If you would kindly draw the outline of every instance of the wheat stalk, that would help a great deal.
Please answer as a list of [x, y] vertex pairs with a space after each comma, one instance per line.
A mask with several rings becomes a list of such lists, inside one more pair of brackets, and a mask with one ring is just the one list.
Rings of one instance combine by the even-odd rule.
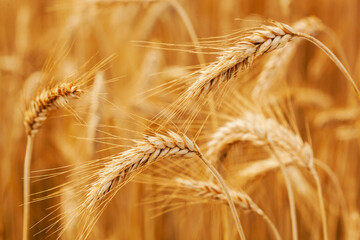
[[[322, 191], [320, 181], [314, 167], [314, 162], [313, 153], [310, 145], [302, 141], [301, 137], [294, 133], [284, 126], [272, 119], [266, 118], [262, 115], [258, 114], [247, 113], [245, 113], [243, 118], [234, 120], [228, 122], [216, 132], [213, 135], [208, 143], [207, 149], [208, 147], [207, 156], [214, 164], [217, 160], [220, 152], [224, 150], [229, 144], [240, 141], [249, 141], [258, 146], [268, 146], [273, 154], [279, 161], [281, 168], [285, 168], [284, 164], [279, 155], [279, 153], [286, 153], [291, 160], [296, 163], [307, 168], [314, 177], [318, 191], [319, 202], [321, 209], [323, 224], [323, 231], [324, 239], [327, 239], [327, 226], [325, 214], [325, 210], [322, 195], [321, 196]], [[289, 191], [289, 198], [292, 198], [291, 193]], [[286, 184], [288, 184], [286, 177], [285, 178]]]
[[[166, 135], [157, 133], [152, 136], [145, 136], [145, 140], [141, 141], [136, 141], [138, 145], [113, 157], [103, 168], [99, 170], [95, 181], [88, 185], [86, 196], [81, 207], [86, 212], [90, 213], [94, 212], [106, 196], [113, 196], [121, 187], [132, 179], [144, 169], [153, 163], [163, 158], [183, 157], [182, 158], [195, 156], [199, 157], [212, 173], [222, 187], [227, 198], [241, 239], [245, 239], [245, 237], [232, 199], [228, 189], [220, 175], [214, 167], [205, 159], [197, 145], [186, 136], [178, 134], [169, 130]], [[84, 232], [85, 236], [87, 236], [88, 232]], [[87, 230], [92, 229], [89, 226]]]
[[265, 25], [242, 32], [234, 46], [224, 49], [216, 61], [200, 69], [198, 73], [197, 79], [186, 91], [183, 97], [184, 101], [196, 100], [202, 97], [208, 96], [209, 93], [214, 91], [224, 84], [237, 77], [238, 73], [250, 68], [255, 60], [261, 56], [272, 51], [283, 47], [294, 38], [305, 39], [321, 49], [336, 65], [351, 84], [357, 96], [360, 98], [360, 92], [354, 80], [344, 66], [334, 54], [320, 41], [306, 33], [296, 31], [291, 27], [283, 23], [273, 21], [273, 26], [269, 26]]
[[[286, 186], [288, 190], [288, 198], [289, 198], [292, 227], [293, 239], [298, 239], [295, 207], [293, 193], [291, 185], [284, 164], [277, 153], [279, 147], [281, 151], [287, 152], [294, 160], [298, 157], [299, 151], [293, 151], [294, 149], [291, 144], [299, 145], [303, 141], [296, 135], [290, 134], [288, 129], [278, 124], [273, 119], [267, 119], [263, 116], [259, 114], [254, 114], [247, 112], [242, 119], [237, 119], [228, 122], [216, 132], [213, 135], [208, 143], [208, 148], [207, 155], [212, 162], [216, 162], [219, 154], [229, 144], [240, 141], [249, 141], [255, 145], [268, 146], [280, 164], [280, 167], [284, 176]], [[291, 139], [285, 139], [288, 135]], [[300, 154], [304, 153], [301, 148]]]
[[23, 194], [24, 202], [23, 233], [23, 238], [24, 240], [28, 238], [28, 232], [29, 206], [30, 184], [29, 180], [30, 176], [31, 159], [33, 146], [33, 140], [35, 135], [46, 120], [51, 111], [55, 109], [65, 107], [68, 103], [70, 98], [77, 97], [82, 93], [78, 85], [71, 82], [69, 83], [63, 83], [58, 85], [53, 88], [49, 89], [45, 89], [32, 100], [28, 108], [25, 113], [24, 120], [25, 129], [27, 136], [27, 143], [24, 164], [24, 180], [23, 178], [24, 186]]
[[197, 79], [187, 90], [185, 94], [185, 99], [195, 99], [204, 95], [206, 95], [214, 89], [219, 87], [222, 84], [236, 78], [239, 72], [243, 71], [249, 68], [257, 58], [271, 51], [281, 48], [295, 36], [294, 31], [290, 26], [282, 23], [274, 22], [274, 26], [267, 26], [265, 25], [258, 28], [247, 30], [239, 37], [239, 41], [232, 47], [227, 48], [223, 51], [221, 56], [219, 56], [217, 61], [206, 66], [199, 71], [199, 75]]
[[[275, 84], [280, 72], [284, 72], [287, 68], [289, 61], [293, 56], [300, 43], [299, 39], [297, 39], [287, 46], [287, 47], [273, 53], [267, 61], [262, 70], [259, 76], [256, 81], [257, 81], [256, 85], [252, 92], [252, 98], [256, 99], [265, 94], [269, 94], [271, 89]], [[295, 22], [292, 26], [294, 31], [298, 31], [306, 33], [306, 34], [315, 35], [320, 31], [324, 30], [324, 25], [318, 18], [314, 17], [307, 17]]]
[[[223, 192], [218, 186], [211, 182], [207, 181], [198, 181], [180, 178], [176, 178], [175, 181], [180, 189], [184, 191], [190, 191], [191, 195], [208, 200], [208, 199], [218, 201], [226, 204], [227, 200], [226, 196]], [[251, 198], [247, 194], [233, 190], [230, 190], [230, 194], [233, 200], [235, 205], [243, 210], [248, 211], [252, 211], [256, 213], [262, 217], [269, 225], [273, 233], [277, 239], [281, 239], [280, 235], [272, 222], [268, 217], [262, 210], [262, 209], [255, 204]]]

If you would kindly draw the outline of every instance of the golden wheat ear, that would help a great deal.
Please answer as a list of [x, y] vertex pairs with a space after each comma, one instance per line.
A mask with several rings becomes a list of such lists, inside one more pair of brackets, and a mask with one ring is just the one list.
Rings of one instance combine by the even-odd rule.
[[71, 83], [62, 83], [54, 87], [49, 89], [45, 89], [39, 94], [31, 101], [29, 106], [25, 113], [24, 120], [25, 129], [27, 136], [27, 144], [25, 157], [24, 164], [24, 188], [23, 192], [24, 204], [23, 231], [23, 239], [27, 239], [28, 237], [29, 206], [30, 184], [29, 180], [30, 176], [31, 158], [32, 157], [33, 141], [34, 137], [44, 123], [47, 119], [51, 111], [57, 109], [62, 108], [66, 108], [71, 98], [76, 98], [80, 96], [83, 92], [80, 87], [77, 83], [69, 82]]
[[[301, 32], [305, 23], [295, 24], [296, 30], [289, 26], [283, 23], [272, 21], [273, 25], [266, 25], [241, 32], [233, 46], [223, 49], [217, 60], [202, 68], [194, 74], [196, 79], [185, 92], [181, 98], [182, 107], [191, 106], [190, 103], [195, 102], [204, 103], [199, 99], [208, 99], [209, 95], [217, 92], [222, 94], [225, 90], [224, 86], [232, 80], [236, 79], [239, 73], [249, 69], [258, 58], [272, 51], [283, 48], [289, 42], [294, 39], [305, 39], [321, 49], [336, 65], [351, 84], [354, 89], [356, 94], [360, 99], [360, 92], [354, 80], [341, 62], [325, 45], [315, 38], [306, 33]], [[313, 18], [303, 20], [317, 23], [320, 29], [324, 28], [321, 22]]]
[[32, 136], [33, 137], [44, 123], [52, 110], [66, 107], [70, 99], [79, 97], [83, 92], [78, 85], [71, 82], [69, 83], [63, 83], [50, 89], [45, 89], [38, 95], [32, 100], [28, 108], [25, 113], [24, 120], [25, 130], [28, 136]]
[[81, 186], [75, 184], [73, 187], [81, 189], [81, 200], [77, 208], [77, 212], [74, 213], [74, 218], [84, 221], [82, 228], [79, 235], [80, 239], [87, 237], [104, 209], [119, 190], [136, 176], [156, 162], [162, 159], [177, 158], [199, 157], [206, 166], [215, 177], [221, 187], [223, 192], [226, 196], [229, 205], [241, 239], [246, 239], [231, 195], [223, 179], [214, 167], [207, 161], [194, 141], [190, 140], [187, 136], [172, 131], [168, 131], [164, 133], [155, 133], [150, 135], [146, 135], [143, 140], [137, 140], [135, 146], [114, 156], [98, 170], [92, 175], [87, 176], [88, 182], [85, 186], [81, 180]]
[[[321, 210], [323, 225], [323, 233], [324, 239], [328, 239], [327, 232], [327, 225], [321, 185], [320, 181], [314, 166], [314, 160], [312, 148], [308, 143], [303, 142], [300, 136], [294, 133], [289, 129], [271, 118], [267, 118], [260, 114], [254, 114], [250, 112], [246, 112], [242, 118], [238, 118], [228, 122], [217, 130], [212, 136], [207, 146], [208, 150], [206, 155], [214, 163], [219, 160], [219, 153], [225, 150], [231, 144], [235, 142], [244, 142], [248, 141], [257, 146], [269, 147], [272, 154], [277, 159], [284, 174], [285, 180], [287, 181], [285, 164], [290, 164], [280, 154], [284, 153], [290, 157], [292, 162], [307, 168], [313, 177], [317, 185], [319, 202]], [[289, 187], [289, 199], [293, 199], [292, 194], [291, 185], [287, 183]], [[295, 216], [291, 219], [296, 223], [296, 218]], [[295, 209], [295, 206], [293, 206], [293, 213]]]
[[[270, 95], [276, 94], [273, 91], [277, 86], [278, 88], [282, 78], [280, 77], [282, 73], [286, 72], [290, 61], [293, 57], [301, 42], [300, 39], [295, 39], [285, 47], [279, 50], [274, 52], [268, 59], [263, 67], [261, 72], [256, 80], [257, 83], [252, 91], [252, 99], [263, 99], [265, 94]], [[324, 31], [325, 27], [321, 20], [313, 16], [304, 18], [292, 24], [294, 31], [303, 32], [310, 35], [315, 36], [320, 32]]]
[[[227, 200], [226, 196], [222, 190], [218, 186], [211, 182], [207, 181], [199, 181], [181, 178], [176, 178], [175, 181], [177, 184], [177, 188], [179, 188], [183, 191], [180, 192], [187, 192], [192, 195], [201, 199], [217, 201], [226, 204]], [[259, 206], [245, 193], [233, 190], [230, 189], [230, 194], [234, 202], [235, 206], [245, 211], [250, 211], [254, 212], [263, 218], [266, 223], [268, 224], [276, 239], [281, 239], [280, 235], [278, 231], [272, 222]]]
[[294, 30], [286, 24], [274, 22], [274, 26], [263, 26], [245, 31], [238, 38], [238, 40], [235, 45], [224, 50], [216, 62], [211, 63], [200, 70], [196, 81], [189, 87], [184, 96], [184, 100], [196, 99], [210, 93], [217, 89], [223, 84], [233, 79], [235, 79], [238, 73], [250, 68], [254, 61], [261, 56], [267, 53], [285, 46], [295, 35]]

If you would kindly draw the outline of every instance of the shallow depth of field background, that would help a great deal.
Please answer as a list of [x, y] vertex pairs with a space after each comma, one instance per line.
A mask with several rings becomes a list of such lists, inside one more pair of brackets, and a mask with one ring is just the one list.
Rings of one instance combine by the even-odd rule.
[[[360, 2], [356, 0], [267, 0], [261, 1], [237, 0], [120, 1], [32, 0], [1, 0], [0, 8], [0, 239], [20, 239], [22, 232], [22, 180], [26, 138], [23, 125], [23, 114], [27, 104], [40, 87], [46, 85], [42, 76], [53, 81], [61, 80], [77, 71], [87, 72], [97, 63], [110, 56], [115, 55], [102, 70], [105, 83], [100, 91], [99, 106], [96, 111], [99, 126], [115, 126], [120, 128], [106, 131], [123, 138], [135, 139], [141, 136], [122, 129], [130, 129], [140, 133], [144, 130], [140, 118], [150, 119], [173, 101], [176, 92], [148, 94], [151, 89], [191, 73], [192, 67], [200, 63], [196, 54], [141, 46], [143, 41], [177, 44], [191, 43], [191, 38], [182, 17], [188, 17], [199, 39], [225, 35], [242, 28], [257, 26], [267, 20], [272, 19], [289, 24], [308, 16], [316, 16], [331, 30], [317, 35], [342, 61], [356, 81], [360, 86], [360, 47], [359, 42]], [[302, 41], [288, 65], [280, 76], [282, 84], [276, 90], [278, 95], [285, 89], [294, 92], [290, 100], [301, 136], [306, 140], [311, 139], [315, 157], [328, 165], [338, 179], [344, 195], [347, 211], [346, 216], [340, 206], [342, 201], [330, 179], [323, 171], [319, 170], [326, 206], [330, 239], [360, 239], [359, 192], [360, 169], [359, 160], [359, 102], [350, 85], [341, 73], [325, 54], [309, 43]], [[100, 218], [89, 239], [238, 239], [233, 221], [227, 207], [211, 203], [184, 207], [156, 217], [152, 207], [142, 202], [154, 186], [131, 182], [120, 191]], [[73, 103], [72, 107], [83, 123], [68, 111], [56, 111], [40, 130], [35, 139], [31, 170], [40, 170], [78, 164], [119, 152], [122, 148], [99, 151], [110, 146], [83, 139], [107, 137], [101, 132], [96, 132], [92, 135], [88, 131], [91, 93]], [[273, 221], [284, 239], [291, 239], [291, 229], [287, 197], [281, 174], [272, 173], [249, 184], [243, 188]], [[305, 173], [299, 178], [293, 178], [293, 187], [299, 189], [295, 195], [298, 221], [299, 239], [321, 239], [321, 221], [313, 180]], [[254, 214], [239, 211], [247, 239], [273, 239], [260, 217]], [[58, 203], [58, 198], [31, 204], [30, 227], [48, 214], [46, 209]], [[63, 183], [65, 179], [50, 179], [31, 184], [31, 193], [48, 189]], [[266, 60], [264, 56], [247, 72], [250, 79], [257, 76]], [[34, 235], [50, 224], [47, 219], [30, 229], [30, 234]], [[246, 151], [245, 146], [232, 146], [230, 152], [241, 154]], [[70, 229], [62, 238], [71, 239], [76, 229]], [[32, 239], [43, 239], [49, 234], [42, 231]], [[211, 55], [204, 55], [206, 62], [214, 61], [215, 57]], [[310, 102], [327, 101], [325, 105], [305, 104]], [[304, 88], [315, 90], [313, 94], [305, 94]], [[181, 50], [181, 45], [168, 47]], [[132, 115], [138, 116], [138, 122], [134, 122]], [[196, 131], [200, 124], [196, 123], [192, 128]], [[117, 139], [116, 144], [125, 144]], [[50, 234], [49, 239], [57, 238]], [[239, 157], [238, 161], [247, 161]]]

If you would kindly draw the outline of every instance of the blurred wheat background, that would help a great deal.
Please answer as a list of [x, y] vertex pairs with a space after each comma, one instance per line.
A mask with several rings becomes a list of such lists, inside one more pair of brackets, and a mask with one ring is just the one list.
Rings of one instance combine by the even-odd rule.
[[[169, 239], [240, 239], [224, 189], [200, 160], [202, 155], [216, 168], [230, 190], [246, 239], [360, 239], [359, 134], [359, 99], [347, 78], [320, 48], [301, 38], [279, 22], [289, 25], [296, 31], [316, 37], [336, 55], [358, 85], [360, 78], [360, 49], [359, 44], [360, 2], [356, 0], [258, 0], [197, 0], [130, 1], [116, 0], [21, 0], [1, 0], [0, 5], [0, 219], [0, 239], [19, 239], [23, 236], [24, 202], [24, 160], [27, 143], [32, 138], [30, 183], [28, 231], [23, 239]], [[244, 64], [228, 67], [238, 49], [246, 46], [256, 48], [256, 57], [246, 57]], [[222, 60], [226, 67], [211, 64]], [[320, 194], [325, 206], [322, 211]], [[274, 50], [266, 46], [270, 41]], [[38, 103], [31, 103], [38, 95]], [[274, 27], [259, 29], [263, 25]], [[318, 176], [321, 187], [315, 182]], [[206, 82], [195, 85], [201, 79]]]

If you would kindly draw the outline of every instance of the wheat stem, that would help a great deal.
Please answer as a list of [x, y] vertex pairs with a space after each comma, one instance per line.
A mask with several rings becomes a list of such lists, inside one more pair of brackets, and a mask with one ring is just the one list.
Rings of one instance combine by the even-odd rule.
[[172, 5], [175, 10], [177, 11], [185, 26], [189, 34], [192, 41], [198, 52], [196, 55], [200, 64], [204, 64], [205, 62], [205, 60], [203, 55], [201, 51], [201, 47], [199, 43], [197, 35], [191, 22], [189, 17], [183, 7], [175, 0], [168, 0], [170, 5]]
[[357, 86], [354, 80], [351, 76], [350, 74], [345, 67], [340, 61], [334, 54], [331, 50], [326, 47], [322, 42], [315, 38], [309, 35], [304, 33], [296, 32], [295, 35], [299, 37], [303, 38], [309, 41], [318, 47], [325, 53], [326, 53], [328, 57], [332, 60], [344, 75], [347, 79], [351, 83], [354, 90], [359, 99], [360, 99], [360, 91]]
[[30, 194], [30, 176], [31, 158], [33, 149], [33, 145], [34, 137], [40, 128], [46, 120], [51, 111], [58, 108], [65, 107], [68, 102], [69, 98], [78, 97], [82, 92], [75, 83], [63, 83], [58, 85], [51, 89], [45, 89], [34, 98], [30, 103], [29, 107], [25, 113], [24, 120], [25, 129], [27, 136], [27, 144], [24, 162], [24, 181], [23, 179], [24, 186], [23, 199], [24, 197], [23, 228], [23, 238], [24, 240], [28, 239], [28, 224], [30, 216], [29, 198]]
[[33, 149], [33, 136], [29, 135], [27, 137], [27, 143], [25, 156], [24, 167], [24, 176], [23, 183], [24, 187], [23, 194], [24, 203], [23, 230], [23, 240], [27, 240], [28, 238], [28, 229], [29, 215], [30, 207], [29, 209], [30, 183], [30, 172], [31, 160]]
[[292, 227], [292, 238], [293, 240], [297, 240], [298, 238], [297, 223], [295, 207], [295, 203], [293, 193], [292, 187], [290, 182], [289, 177], [284, 164], [281, 160], [275, 149], [273, 147], [271, 143], [271, 140], [268, 140], [268, 146], [275, 157], [279, 162], [281, 171], [282, 171], [284, 178], [287, 190], [289, 202], [290, 210], [291, 221]]
[[230, 192], [223, 179], [219, 173], [213, 166], [203, 155], [200, 151], [199, 149], [197, 153], [197, 154], [202, 161], [211, 172], [219, 183], [223, 189], [224, 192], [227, 198], [232, 214], [236, 224], [237, 229], [241, 239], [245, 240], [246, 238], [240, 222], [240, 220], [237, 212], [232, 198], [231, 197]]
[[324, 240], [328, 240], [328, 236], [327, 231], [328, 233], [327, 226], [327, 222], [325, 209], [324, 202], [322, 194], [322, 188], [321, 183], [319, 179], [318, 175], [313, 166], [310, 170], [310, 171], [314, 178], [316, 184], [318, 196], [321, 213], [322, 222], [323, 230], [323, 234]]
[[[176, 178], [177, 186], [182, 189], [190, 191], [190, 194], [194, 195], [197, 197], [219, 201], [223, 203], [227, 203], [227, 199], [222, 190], [218, 186], [213, 183], [209, 181], [203, 181], [189, 180], [181, 178]], [[245, 193], [241, 192], [231, 189], [229, 189], [232, 198], [236, 207], [238, 207], [243, 210], [251, 211], [257, 214], [262, 217], [264, 221], [268, 224], [276, 239], [278, 240], [282, 239], [278, 231], [275, 226], [272, 222], [257, 204], [253, 202], [253, 200]]]

